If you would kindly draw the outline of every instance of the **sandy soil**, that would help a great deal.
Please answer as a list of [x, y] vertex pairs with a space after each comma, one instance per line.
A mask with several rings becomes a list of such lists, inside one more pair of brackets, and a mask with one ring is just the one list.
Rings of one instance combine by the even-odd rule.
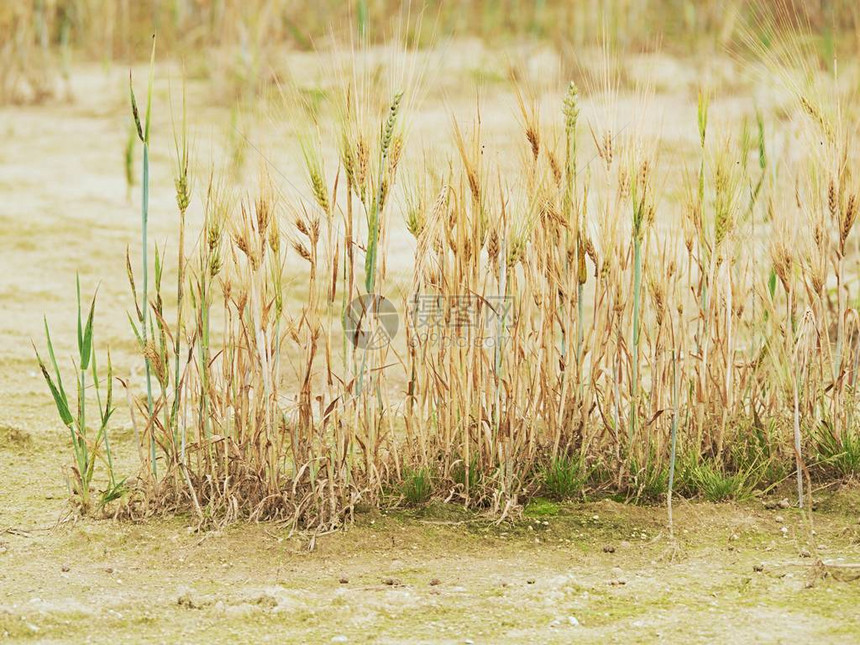
[[[215, 533], [195, 534], [186, 518], [158, 519], [143, 524], [75, 519], [68, 512], [63, 474], [68, 448], [33, 357], [30, 339], [41, 344], [43, 313], [51, 319], [59, 355], [68, 355], [73, 337], [74, 273], [79, 270], [86, 293], [99, 284], [98, 343], [110, 343], [119, 372], [130, 367], [133, 353], [124, 313], [131, 307], [123, 270], [125, 247], [137, 245], [138, 203], [127, 199], [122, 158], [128, 123], [124, 70], [80, 66], [71, 78], [75, 102], [0, 108], [0, 452], [0, 640], [52, 642], [476, 642], [842, 642], [860, 641], [860, 582], [839, 581], [812, 563], [860, 563], [857, 490], [822, 491], [813, 534], [796, 509], [765, 511], [758, 500], [744, 505], [681, 504], [677, 511], [678, 551], [669, 548], [664, 509], [623, 506], [607, 501], [571, 506], [533, 505], [517, 521], [496, 526], [486, 518], [435, 506], [420, 513], [362, 513], [351, 530], [317, 538], [311, 547], [308, 536], [291, 536], [278, 525], [239, 525]], [[153, 160], [152, 238], [168, 244], [174, 224], [167, 82], [158, 82]], [[229, 118], [227, 109], [209, 105], [208, 89], [194, 84], [192, 91], [198, 157], [221, 160], [228, 150]], [[448, 123], [448, 109], [468, 116], [474, 97], [441, 86], [416, 119], [415, 136], [423, 141]], [[296, 161], [277, 126], [262, 121], [247, 132], [288, 177], [299, 177]], [[496, 102], [493, 86], [483, 93], [487, 139], [502, 142], [516, 124], [512, 102]], [[135, 472], [135, 454], [126, 420], [119, 416], [114, 437], [122, 472]], [[696, 81], [695, 71], [666, 74], [671, 91], [684, 98], [691, 134], [695, 116], [688, 85]], [[677, 119], [670, 118], [669, 139], [683, 147], [688, 139]], [[409, 265], [409, 245], [392, 248], [391, 267]], [[251, 150], [248, 165], [254, 171], [260, 161]], [[199, 184], [191, 218], [199, 217]]]

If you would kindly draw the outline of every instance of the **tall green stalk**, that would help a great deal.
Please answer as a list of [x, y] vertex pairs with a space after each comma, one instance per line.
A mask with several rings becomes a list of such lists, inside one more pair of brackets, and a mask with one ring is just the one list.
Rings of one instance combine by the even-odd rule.
[[[138, 311], [140, 328], [139, 335], [144, 350], [147, 396], [148, 424], [152, 423], [153, 407], [151, 362], [146, 353], [149, 316], [148, 295], [148, 229], [149, 207], [149, 155], [152, 93], [154, 76], [155, 36], [153, 36], [150, 64], [150, 69], [144, 125], [142, 128], [138, 107], [135, 97], [130, 72], [129, 77], [130, 96], [133, 115], [139, 139], [143, 145], [142, 178], [141, 237], [142, 247], [142, 284], [141, 303]], [[150, 454], [153, 477], [157, 476], [156, 453], [156, 443], [154, 434], [150, 431]]]

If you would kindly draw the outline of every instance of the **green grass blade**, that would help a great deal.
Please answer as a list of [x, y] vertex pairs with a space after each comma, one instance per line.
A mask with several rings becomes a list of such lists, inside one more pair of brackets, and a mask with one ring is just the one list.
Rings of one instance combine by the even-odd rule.
[[127, 314], [128, 319], [136, 339], [141, 347], [144, 345], [144, 341], [139, 330], [135, 321], [130, 314]]
[[55, 373], [57, 386], [59, 391], [65, 400], [67, 398], [64, 389], [60, 372], [50, 335], [46, 316], [44, 319], [44, 327], [49, 355]]
[[49, 388], [61, 419], [64, 424], [71, 429], [73, 429], [74, 419], [70, 411], [66, 397], [55, 384], [49, 373], [46, 365], [37, 350], [34, 349], [43, 376]]
[[84, 328], [82, 340], [80, 362], [81, 360], [81, 370], [85, 370], [88, 368], [93, 352], [92, 348], [93, 330], [94, 312], [96, 300], [96, 295], [94, 295], [91, 304], [86, 324]]

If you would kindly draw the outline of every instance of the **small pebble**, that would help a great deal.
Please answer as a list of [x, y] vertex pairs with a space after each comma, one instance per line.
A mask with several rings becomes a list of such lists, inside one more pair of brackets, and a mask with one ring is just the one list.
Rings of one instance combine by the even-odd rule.
[[441, 581], [437, 578], [433, 578], [430, 582], [429, 584], [432, 586], [437, 586], [441, 584]]

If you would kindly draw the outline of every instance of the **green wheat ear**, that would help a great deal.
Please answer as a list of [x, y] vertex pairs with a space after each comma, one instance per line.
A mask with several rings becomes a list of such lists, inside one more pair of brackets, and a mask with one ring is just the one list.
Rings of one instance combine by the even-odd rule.
[[129, 86], [130, 98], [132, 109], [133, 118], [139, 140], [143, 143], [145, 141], [140, 119], [139, 110], [136, 99], [133, 86], [132, 73], [129, 69]]
[[365, 285], [368, 293], [372, 293], [374, 289], [377, 258], [377, 252], [381, 212], [384, 207], [383, 200], [384, 177], [387, 160], [394, 132], [396, 128], [397, 118], [404, 92], [397, 92], [391, 104], [388, 116], [383, 126], [382, 131], [378, 185], [376, 199], [369, 215], [368, 220], [369, 235], [365, 265]]
[[147, 99], [143, 125], [141, 123], [140, 113], [133, 87], [132, 73], [129, 69], [129, 89], [134, 123], [136, 127], [138, 138], [143, 143], [149, 143], [150, 137], [151, 113], [154, 76], [154, 64], [156, 44], [156, 35], [152, 36], [152, 46], [150, 60], [150, 69], [147, 90]]

